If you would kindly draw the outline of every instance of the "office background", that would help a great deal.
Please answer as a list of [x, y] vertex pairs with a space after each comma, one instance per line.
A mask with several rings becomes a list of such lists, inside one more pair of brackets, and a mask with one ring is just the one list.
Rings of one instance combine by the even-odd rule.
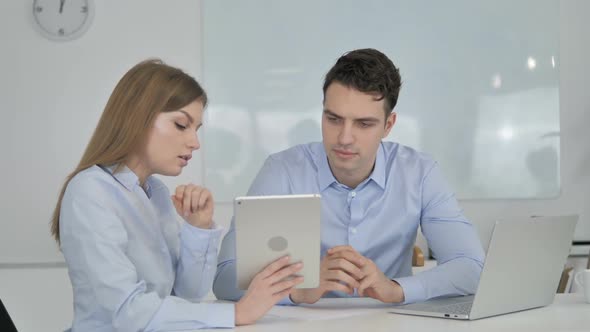
[[[64, 261], [49, 233], [48, 223], [61, 182], [77, 163], [116, 82], [133, 65], [144, 58], [157, 56], [171, 64], [181, 67], [207, 85], [210, 79], [212, 92], [215, 96], [213, 79], [204, 74], [202, 63], [206, 54], [203, 37], [202, 1], [110, 0], [95, 0], [96, 13], [92, 26], [80, 39], [63, 43], [50, 41], [39, 35], [32, 25], [30, 14], [32, 1], [7, 0], [0, 2], [0, 38], [2, 45], [0, 68], [0, 143], [2, 154], [0, 171], [0, 297], [18, 299], [22, 317], [13, 306], [11, 311], [16, 311], [23, 331], [54, 330], [65, 327], [71, 318], [71, 289], [64, 271], [53, 269], [46, 274], [24, 269], [50, 266]], [[553, 198], [483, 199], [461, 201], [466, 213], [476, 224], [483, 242], [487, 241], [494, 220], [500, 217], [527, 216], [533, 214], [579, 213], [581, 218], [576, 234], [576, 240], [590, 240], [590, 147], [590, 98], [587, 93], [590, 80], [588, 60], [590, 56], [590, 23], [585, 16], [590, 10], [590, 2], [583, 0], [559, 1], [559, 51], [558, 55], [560, 122], [560, 194]], [[179, 178], [165, 180], [170, 187], [189, 181], [196, 183], [207, 182], [205, 152], [199, 151]], [[331, 54], [317, 73], [317, 86], [303, 87], [319, 98], [323, 72], [340, 54]], [[218, 223], [227, 226], [232, 212], [231, 203], [221, 203], [216, 208], [215, 217]], [[248, 45], [235, 46], [234, 52], [238, 54], [246, 50]], [[205, 148], [211, 143], [207, 135], [202, 136]], [[309, 108], [319, 110], [320, 99]], [[36, 319], [32, 320], [27, 313], [32, 313]], [[389, 54], [395, 61], [397, 54]], [[224, 153], [212, 150], [206, 153]]]
[[[271, 34], [259, 26], [244, 28], [246, 34], [257, 31], [261, 34], [244, 43], [242, 35], [236, 35], [236, 42], [228, 37], [240, 30], [239, 23], [250, 24], [252, 19], [237, 20], [265, 7], [271, 18], [261, 15], [259, 19], [277, 23], [279, 13], [285, 16], [287, 27], [301, 25], [309, 8], [257, 0], [249, 5], [227, 1], [124, 1], [95, 1], [96, 13], [92, 26], [81, 38], [68, 42], [56, 42], [45, 39], [33, 29], [30, 13], [31, 2], [10, 0], [1, 3], [1, 30], [3, 45], [0, 80], [2, 120], [0, 126], [0, 141], [3, 153], [0, 174], [1, 190], [0, 263], [59, 262], [63, 260], [48, 232], [48, 222], [61, 182], [79, 159], [114, 85], [129, 67], [148, 57], [159, 57], [197, 77], [210, 90], [211, 102], [202, 139], [204, 147], [179, 178], [164, 179], [170, 186], [189, 181], [210, 185], [220, 202], [216, 211], [216, 222], [226, 226], [231, 216], [231, 196], [242, 194], [266, 154], [280, 150], [290, 144], [319, 139], [319, 115], [321, 111], [321, 79], [327, 69], [344, 50], [373, 44], [352, 39], [349, 43], [345, 32], [339, 42], [326, 42], [333, 52], [315, 51], [300, 51], [293, 62], [304, 68], [300, 75], [294, 74], [279, 61], [261, 59], [255, 64], [246, 61], [265, 55], [256, 50], [266, 38], [276, 48], [305, 45], [322, 46], [322, 40], [285, 42], [279, 38], [305, 37], [308, 32]], [[460, 46], [460, 40], [474, 36], [463, 32], [469, 26], [458, 26], [451, 29], [428, 25], [429, 20], [442, 25], [449, 19], [436, 19], [436, 15], [455, 15], [461, 8], [450, 6], [446, 12], [425, 11], [427, 20], [413, 20], [414, 30], [429, 38], [434, 50], [444, 51], [443, 41], [455, 42], [452, 50], [460, 62], [456, 63], [451, 56], [439, 56], [454, 68], [470, 66], [469, 70], [456, 74], [462, 79], [455, 85], [443, 80], [450, 75], [443, 72], [434, 73], [432, 86], [424, 86], [427, 95], [420, 94], [421, 85], [436, 68], [428, 64], [424, 73], [417, 72], [420, 62], [411, 63], [411, 43], [402, 32], [387, 32], [375, 45], [386, 49], [395, 62], [398, 43], [402, 72], [408, 70], [398, 107], [400, 122], [388, 138], [414, 145], [437, 158], [457, 191], [466, 213], [478, 227], [483, 241], [487, 241], [494, 220], [516, 216], [573, 213], [581, 214], [575, 240], [590, 241], [590, 208], [586, 203], [590, 193], [590, 133], [585, 129], [590, 120], [590, 99], [586, 93], [590, 53], [589, 24], [579, 14], [589, 5], [583, 1], [524, 1], [517, 6], [508, 1], [494, 2], [493, 7], [504, 10], [491, 11], [491, 6], [470, 6], [464, 12], [491, 15], [481, 33], [489, 33], [497, 23], [498, 46], [509, 46], [503, 24], [514, 30], [516, 41], [525, 33], [531, 33], [531, 53], [527, 54], [524, 47], [517, 48], [513, 60], [502, 51], [481, 51], [488, 41], [471, 40], [474, 45]], [[220, 124], [241, 120], [240, 114], [279, 105], [271, 92], [292, 92], [287, 99], [293, 106], [272, 119], [272, 129], [261, 127], [258, 142], [224, 133]], [[514, 155], [493, 147], [503, 143], [484, 137], [485, 144], [463, 144], [469, 140], [481, 140], [472, 131], [461, 112], [471, 112], [471, 108], [483, 114], [473, 125], [482, 126], [494, 136], [516, 135], [510, 145], [519, 145], [518, 131], [531, 124], [541, 128], [529, 134], [528, 143], [539, 137], [548, 144], [525, 146]], [[500, 109], [509, 114], [526, 109], [527, 116], [513, 117], [514, 133], [506, 132], [493, 115]], [[223, 183], [224, 170], [234, 168], [253, 156], [257, 157], [243, 175]], [[274, 146], [265, 142], [265, 129], [271, 137], [283, 125], [292, 129], [295, 140], [277, 139]], [[462, 89], [473, 84], [473, 76], [481, 73], [481, 86], [466, 92], [479, 94], [479, 98], [469, 95], [468, 103], [457, 102]], [[488, 186], [494, 182], [503, 183], [508, 179], [520, 179], [521, 190], [504, 190], [505, 186]], [[538, 175], [547, 179], [545, 189], [538, 190], [538, 181], [525, 168], [527, 163], [539, 169]], [[235, 93], [236, 86], [248, 84], [249, 76], [261, 84], [245, 89], [251, 98]], [[427, 0], [402, 6], [408, 15], [428, 6]], [[300, 111], [303, 126], [293, 128], [289, 116]], [[415, 51], [418, 59], [428, 60], [429, 43]], [[369, 1], [367, 11], [376, 12], [387, 1]], [[454, 94], [447, 99], [431, 94], [440, 85], [442, 91]], [[520, 23], [515, 18], [527, 11], [526, 2], [535, 16], [527, 17]], [[465, 151], [479, 155], [469, 169]], [[430, 99], [437, 98], [449, 105], [433, 109]], [[347, 18], [359, 9], [348, 0]], [[500, 13], [512, 7], [515, 11], [502, 22]], [[537, 60], [536, 71], [528, 68], [528, 56]], [[479, 178], [488, 182], [481, 183], [486, 191], [470, 185]], [[458, 23], [475, 25], [478, 20], [471, 18]], [[533, 157], [515, 158], [526, 149]], [[469, 1], [455, 0], [447, 3], [461, 5]], [[436, 129], [435, 122], [446, 123], [447, 127]], [[332, 9], [318, 7], [319, 12], [325, 14]], [[469, 51], [477, 55], [469, 65]], [[326, 31], [331, 40], [340, 34]], [[511, 78], [522, 80], [518, 85], [511, 83]], [[462, 174], [470, 174], [470, 180], [463, 181]], [[322, 19], [309, 20], [311, 27]], [[490, 63], [498, 62], [497, 73]], [[244, 125], [242, 135], [252, 128]], [[225, 9], [229, 19], [222, 22]], [[221, 41], [207, 39], [217, 35]], [[500, 173], [494, 170], [503, 163]]]

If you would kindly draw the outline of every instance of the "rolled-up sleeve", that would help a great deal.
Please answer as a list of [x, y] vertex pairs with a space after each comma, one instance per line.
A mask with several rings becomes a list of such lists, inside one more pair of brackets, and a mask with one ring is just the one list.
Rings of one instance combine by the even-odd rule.
[[454, 195], [450, 190], [439, 169], [437, 163], [434, 163], [425, 176], [422, 185], [422, 207], [420, 224], [423, 233], [438, 263], [436, 267], [413, 276], [393, 279], [403, 288], [406, 303], [417, 302], [437, 297], [446, 296], [466, 295], [475, 293], [484, 261], [484, 252], [475, 228], [470, 221], [465, 218]]

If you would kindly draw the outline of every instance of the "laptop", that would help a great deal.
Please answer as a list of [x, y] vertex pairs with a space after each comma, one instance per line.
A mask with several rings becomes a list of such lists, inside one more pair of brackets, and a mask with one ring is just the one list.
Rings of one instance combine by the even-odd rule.
[[249, 196], [234, 198], [234, 210], [236, 241], [236, 268], [238, 289], [247, 289], [254, 276], [270, 263], [283, 256], [290, 255], [292, 263], [303, 262], [303, 269], [297, 274], [305, 277], [303, 282], [295, 287], [300, 288], [314, 288], [319, 287], [320, 265], [320, 252], [321, 195], [317, 194], [307, 195]]
[[553, 302], [562, 271], [571, 247], [575, 228], [578, 218], [577, 216], [568, 216], [524, 218], [520, 220], [496, 221], [475, 295], [434, 299], [424, 302], [398, 306], [389, 311], [395, 313], [465, 320], [472, 320], [546, 306]]

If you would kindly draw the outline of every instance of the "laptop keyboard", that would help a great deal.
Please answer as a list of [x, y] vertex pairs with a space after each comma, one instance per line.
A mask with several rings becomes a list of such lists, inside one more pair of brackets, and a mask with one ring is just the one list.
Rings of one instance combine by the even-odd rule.
[[472, 306], [472, 302], [462, 302], [464, 303], [459, 303], [441, 306], [436, 306], [429, 308], [429, 311], [440, 312], [440, 313], [459, 314], [463, 314], [468, 315], [470, 312]]
[[436, 304], [425, 302], [427, 303], [416, 303], [402, 306], [402, 308], [416, 311], [433, 312], [453, 314], [460, 314], [469, 315], [472, 305], [472, 301], [467, 302], [462, 302], [446, 304]]

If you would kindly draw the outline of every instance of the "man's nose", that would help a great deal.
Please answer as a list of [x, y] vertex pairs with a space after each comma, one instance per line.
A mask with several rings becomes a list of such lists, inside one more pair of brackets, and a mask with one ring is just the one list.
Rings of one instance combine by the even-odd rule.
[[338, 143], [341, 145], [348, 145], [353, 143], [354, 142], [354, 138], [352, 125], [346, 124], [344, 124], [341, 129], [338, 138]]

